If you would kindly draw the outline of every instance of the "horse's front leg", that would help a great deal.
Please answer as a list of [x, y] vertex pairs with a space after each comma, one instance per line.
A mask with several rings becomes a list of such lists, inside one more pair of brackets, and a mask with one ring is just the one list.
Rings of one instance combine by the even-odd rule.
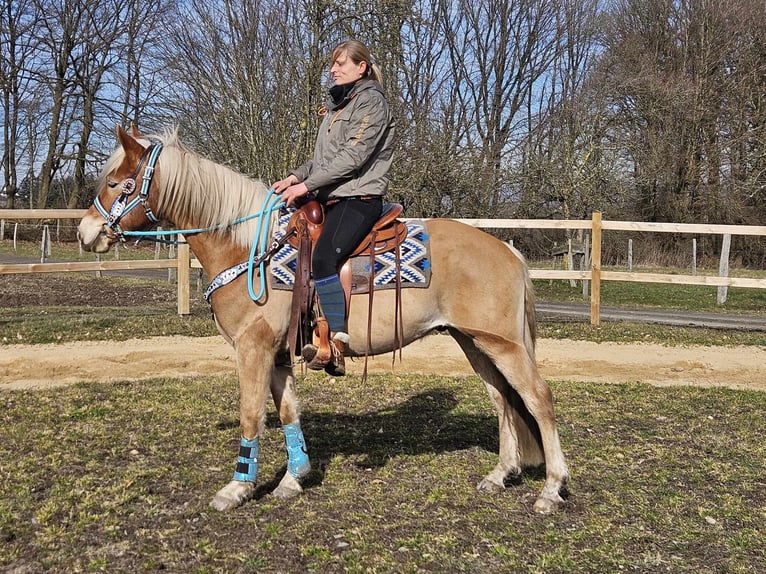
[[262, 330], [257, 325], [235, 342], [240, 389], [240, 414], [241, 438], [236, 467], [232, 480], [216, 494], [210, 505], [216, 509], [222, 511], [237, 507], [254, 496], [258, 470], [259, 441], [265, 427], [267, 394], [274, 368], [274, 349], [268, 342], [273, 340], [273, 335], [257, 332]]
[[278, 498], [287, 499], [297, 496], [303, 492], [300, 480], [310, 472], [311, 467], [300, 422], [300, 402], [297, 394], [292, 366], [289, 364], [290, 356], [278, 357], [278, 363], [273, 372], [271, 384], [271, 393], [281, 421], [285, 438], [285, 444], [287, 452], [287, 471], [277, 487], [272, 494]]

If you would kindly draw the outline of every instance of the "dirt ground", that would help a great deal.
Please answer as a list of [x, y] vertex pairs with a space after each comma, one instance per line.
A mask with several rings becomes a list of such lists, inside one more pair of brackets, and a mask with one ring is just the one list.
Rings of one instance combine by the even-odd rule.
[[[44, 388], [69, 384], [79, 381], [99, 381], [207, 375], [234, 372], [235, 364], [232, 350], [220, 336], [206, 338], [170, 337], [113, 342], [83, 342], [49, 345], [0, 345], [0, 389]], [[606, 382], [643, 382], [658, 385], [694, 385], [766, 390], [766, 347], [669, 347], [653, 344], [621, 344], [543, 339], [538, 341], [537, 358], [543, 378], [551, 380]], [[4, 307], [32, 305], [90, 306], [144, 304], [175, 301], [175, 287], [166, 283], [135, 284], [128, 289], [118, 288], [108, 281], [80, 274], [37, 274], [33, 275], [0, 276], [0, 290]], [[464, 375], [473, 373], [457, 344], [448, 335], [432, 335], [404, 349], [402, 362], [392, 366], [391, 354], [369, 359], [369, 369], [371, 373], [382, 372]], [[350, 373], [362, 373], [364, 359], [347, 362]]]
[[[13, 345], [2, 347], [0, 354], [0, 389], [44, 388], [69, 384], [79, 381], [102, 381], [149, 378], [162, 376], [177, 377], [232, 373], [236, 370], [232, 349], [218, 336], [205, 338], [167, 337], [119, 342], [84, 342], [50, 345]], [[658, 385], [694, 385], [766, 391], [766, 349], [753, 347], [666, 347], [654, 344], [620, 344], [544, 339], [538, 342], [537, 358], [543, 377], [550, 380], [605, 382], [643, 382]], [[456, 343], [447, 335], [433, 335], [403, 349], [403, 361], [392, 366], [392, 355], [370, 358], [369, 371], [373, 373], [387, 372], [456, 375], [473, 374], [471, 369]], [[365, 360], [357, 359], [348, 363], [350, 373], [361, 373]]]

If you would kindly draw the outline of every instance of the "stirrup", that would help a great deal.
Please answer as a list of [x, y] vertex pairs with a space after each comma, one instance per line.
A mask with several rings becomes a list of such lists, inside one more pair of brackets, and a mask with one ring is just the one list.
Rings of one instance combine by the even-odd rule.
[[317, 371], [324, 370], [332, 376], [344, 376], [346, 373], [345, 366], [344, 353], [345, 345], [341, 340], [330, 339], [330, 353], [321, 353], [319, 348], [313, 344], [308, 344], [303, 347], [301, 354], [308, 368]]
[[332, 355], [333, 354], [323, 354], [319, 352], [319, 348], [313, 344], [306, 344], [301, 351], [301, 355], [307, 367], [313, 370], [323, 370], [330, 360]]

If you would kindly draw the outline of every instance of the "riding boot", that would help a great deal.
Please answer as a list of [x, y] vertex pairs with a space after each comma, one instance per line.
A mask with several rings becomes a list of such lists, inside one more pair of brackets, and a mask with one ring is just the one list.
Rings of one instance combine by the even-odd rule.
[[313, 342], [302, 347], [301, 354], [303, 359], [309, 369], [316, 370], [323, 370], [332, 357], [331, 336], [327, 320], [323, 317], [318, 317], [313, 334]]
[[345, 293], [338, 274], [315, 280], [316, 290], [323, 316], [318, 318], [315, 330], [315, 340], [313, 345], [306, 345], [302, 350], [302, 356], [309, 369], [316, 370], [325, 369], [329, 374], [337, 376], [345, 375], [345, 366], [343, 357], [348, 340], [348, 335], [345, 331], [345, 322], [346, 308]]
[[332, 355], [331, 359], [327, 364], [324, 369], [330, 376], [345, 376], [346, 372], [344, 355], [350, 339], [348, 334], [343, 332], [338, 332], [333, 336], [331, 341]]
[[344, 376], [346, 373], [344, 355], [349, 339], [348, 334], [340, 332], [331, 336], [329, 347], [329, 352], [323, 352], [320, 346], [309, 344], [303, 347], [302, 352], [302, 356], [308, 368], [312, 370], [324, 370], [332, 376]]

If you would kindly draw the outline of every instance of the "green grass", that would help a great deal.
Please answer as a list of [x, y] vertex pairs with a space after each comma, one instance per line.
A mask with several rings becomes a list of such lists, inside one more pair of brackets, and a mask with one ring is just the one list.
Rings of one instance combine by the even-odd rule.
[[[726, 304], [720, 306], [716, 304], [717, 288], [709, 286], [603, 281], [601, 285], [601, 304], [608, 306], [631, 306], [714, 312], [766, 314], [766, 289], [729, 288]], [[537, 297], [542, 301], [583, 302], [581, 283], [572, 288], [568, 280], [534, 280]], [[96, 261], [96, 255], [91, 253], [80, 254], [76, 245], [65, 242], [54, 242], [52, 249], [52, 259], [67, 261]], [[11, 254], [36, 258], [40, 258], [40, 246], [39, 242], [19, 241], [15, 252], [11, 241], [0, 242], [0, 254]], [[147, 242], [137, 247], [130, 244], [119, 249], [119, 260], [154, 259], [155, 247]], [[766, 271], [736, 269], [731, 272], [733, 276], [761, 278], [766, 277]], [[687, 270], [654, 267], [635, 270], [650, 273], [691, 273]], [[101, 255], [101, 261], [115, 260], [115, 250]], [[699, 268], [698, 275], [717, 275], [717, 270]], [[534, 268], [549, 268], [549, 264], [535, 261]], [[161, 257], [167, 258], [167, 247], [162, 247]]]
[[[51, 245], [51, 254], [45, 257], [51, 261], [94, 261], [98, 259], [102, 261], [155, 259], [155, 244], [144, 242], [137, 245], [130, 243], [120, 245], [116, 250], [112, 249], [106, 253], [98, 255], [90, 252], [81, 252], [75, 242], [58, 242], [54, 241]], [[34, 258], [39, 260], [42, 254], [41, 247], [41, 241], [17, 241], [15, 250], [12, 240], [8, 240], [6, 230], [6, 240], [0, 243], [0, 254], [3, 254]], [[168, 258], [168, 247], [163, 245], [160, 249], [160, 258]]]
[[212, 336], [218, 334], [208, 308], [201, 305], [194, 306], [190, 316], [178, 316], [175, 304], [164, 303], [147, 306], [133, 306], [128, 309], [121, 307], [42, 307], [0, 308], [0, 345], [21, 343], [28, 344], [61, 343], [74, 341], [103, 340], [123, 341], [128, 339], [178, 335], [185, 336]]
[[542, 518], [529, 512], [543, 481], [540, 471], [526, 472], [500, 495], [479, 494], [474, 486], [497, 460], [497, 423], [482, 385], [475, 377], [372, 376], [365, 385], [356, 376], [335, 384], [313, 375], [299, 381], [304, 429], [314, 467], [304, 496], [285, 502], [267, 496], [285, 470], [284, 442], [272, 409], [261, 448], [260, 477], [256, 499], [227, 514], [216, 513], [206, 504], [232, 474], [238, 438], [236, 379], [229, 377], [81, 385], [57, 390], [0, 393], [0, 473], [0, 570], [72, 572], [144, 572], [157, 570], [195, 572], [441, 572], [596, 573], [631, 572], [748, 573], [765, 571], [766, 452], [761, 433], [766, 414], [766, 394], [718, 389], [656, 388], [648, 386], [553, 383], [560, 434], [571, 472], [568, 498], [561, 512]]
[[708, 346], [726, 346], [741, 345], [766, 346], [766, 331], [744, 331], [708, 329], [697, 327], [683, 327], [621, 322], [603, 322], [596, 327], [587, 323], [570, 323], [540, 322], [538, 326], [538, 338], [565, 339], [599, 342], [647, 342], [658, 343], [669, 346], [691, 346], [695, 345]]
[[[682, 310], [691, 311], [733, 313], [766, 314], [766, 289], [728, 288], [726, 304], [718, 306], [717, 301], [717, 288], [708, 286], [605, 281], [601, 282], [601, 306], [643, 307]], [[568, 281], [534, 280], [535, 292], [540, 301], [577, 302], [589, 302], [582, 298], [582, 285], [578, 282], [576, 287], [571, 287]]]
[[[180, 317], [176, 310], [176, 286], [163, 280], [117, 277], [98, 277], [85, 273], [0, 275], [0, 345], [22, 343], [34, 344], [87, 340], [115, 340], [168, 335], [211, 336], [217, 333], [208, 305], [200, 294], [193, 289], [190, 316]], [[766, 332], [726, 331], [687, 327], [677, 327], [602, 321], [601, 325], [593, 326], [584, 322], [552, 323], [538, 322], [539, 337], [546, 338], [604, 341], [634, 341], [659, 342], [670, 345], [766, 345]], [[656, 303], [673, 295], [676, 309], [711, 310], [710, 304], [702, 305], [698, 290], [683, 286], [620, 284], [625, 293], [615, 301], [607, 300], [604, 305], [618, 303], [639, 307], [638, 298]], [[730, 290], [733, 311], [766, 315], [763, 299], [766, 292], [755, 290]], [[537, 284], [539, 299], [545, 301], [576, 301], [580, 293], [565, 282], [542, 281]], [[615, 284], [605, 284], [606, 293], [614, 293]]]

